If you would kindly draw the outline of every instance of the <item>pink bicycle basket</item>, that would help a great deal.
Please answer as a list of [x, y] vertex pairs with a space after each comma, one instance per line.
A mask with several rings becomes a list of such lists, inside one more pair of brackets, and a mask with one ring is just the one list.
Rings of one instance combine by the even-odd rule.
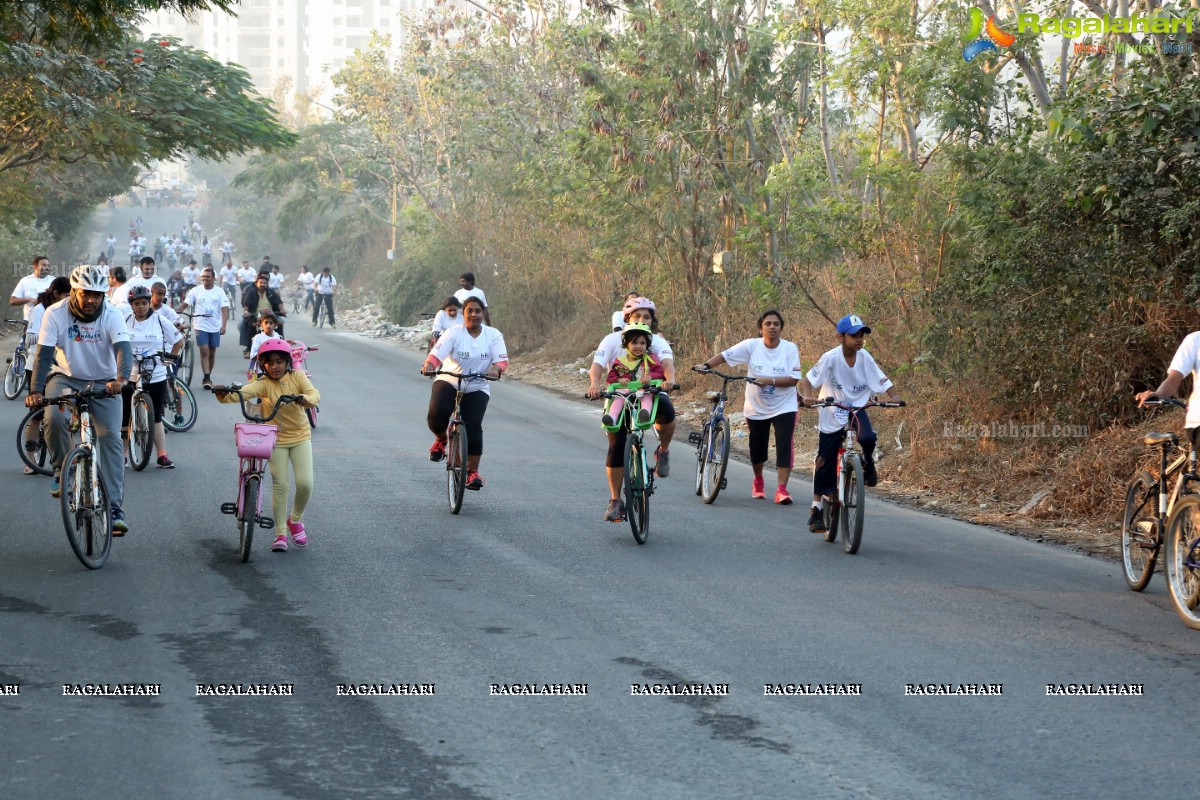
[[267, 424], [255, 423], [235, 423], [235, 438], [238, 455], [242, 458], [267, 459], [271, 457], [276, 441], [278, 430], [276, 426]]

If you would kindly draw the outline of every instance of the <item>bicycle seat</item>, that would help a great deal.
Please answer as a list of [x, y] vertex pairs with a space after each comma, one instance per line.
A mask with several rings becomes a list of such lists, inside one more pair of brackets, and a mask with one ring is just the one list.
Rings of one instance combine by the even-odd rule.
[[714, 402], [720, 399], [720, 391], [708, 391], [705, 395], [706, 399]]
[[1177, 445], [1179, 441], [1178, 435], [1174, 433], [1153, 432], [1148, 434], [1144, 438], [1144, 443], [1148, 446], [1155, 446], [1169, 443], [1172, 445]]

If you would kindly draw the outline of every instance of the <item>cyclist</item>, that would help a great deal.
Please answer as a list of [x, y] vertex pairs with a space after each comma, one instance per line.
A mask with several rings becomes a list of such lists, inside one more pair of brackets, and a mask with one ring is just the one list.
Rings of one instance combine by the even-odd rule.
[[[54, 278], [47, 289], [39, 295], [38, 300], [32, 307], [26, 338], [26, 346], [30, 354], [25, 373], [25, 384], [32, 387], [33, 354], [36, 350], [36, 344], [45, 309], [70, 295], [70, 280], [65, 275]], [[29, 452], [36, 452], [37, 446], [39, 419], [34, 419], [27, 425], [24, 448]], [[27, 475], [34, 474], [34, 470], [25, 464], [22, 472]]]
[[274, 290], [279, 293], [287, 276], [280, 272], [279, 266], [272, 264], [271, 270], [269, 276], [269, 281], [268, 285], [270, 289]]
[[[596, 350], [589, 373], [590, 383], [586, 396], [595, 399], [605, 391], [602, 381], [611, 365], [622, 352], [622, 335], [614, 331], [602, 339]], [[661, 393], [655, 424], [660, 443], [656, 451], [656, 473], [661, 479], [669, 476], [669, 446], [675, 432], [675, 411], [669, 397]], [[619, 499], [624, 476], [623, 453], [626, 435], [623, 430], [608, 434], [609, 445], [606, 460], [606, 475], [610, 493], [610, 502], [604, 518], [609, 521], [619, 521], [611, 515], [615, 511], [611, 500]], [[654, 332], [648, 352], [662, 364], [664, 376], [663, 390], [676, 389], [673, 351], [666, 339]], [[638, 297], [627, 301], [623, 310], [624, 322], [648, 325], [655, 332], [658, 326], [656, 307], [648, 298]]]
[[[606, 379], [608, 384], [625, 384], [636, 381], [646, 384], [653, 380], [664, 380], [664, 374], [661, 364], [648, 351], [653, 335], [648, 325], [632, 323], [625, 326], [622, 332], [623, 352], [612, 364]], [[620, 420], [625, 401], [624, 397], [614, 397], [602, 418], [602, 425], [612, 427]], [[648, 423], [651, 418], [654, 396], [646, 393], [641, 399], [641, 406], [637, 411], [639, 423]]]
[[484, 309], [484, 324], [491, 325], [490, 314], [486, 297], [483, 291], [475, 286], [475, 277], [472, 272], [462, 273], [459, 280], [460, 284], [460, 289], [455, 292], [454, 296], [462, 303], [466, 302], [467, 297], [474, 296], [479, 298], [483, 305]]
[[243, 293], [253, 285], [257, 276], [257, 271], [251, 267], [249, 260], [245, 260], [237, 273], [240, 289]]
[[298, 289], [304, 292], [305, 299], [303, 309], [307, 310], [314, 304], [313, 291], [314, 277], [307, 265], [303, 265], [297, 278], [296, 283]]
[[[121, 316], [106, 300], [108, 277], [103, 267], [83, 265], [74, 270], [70, 277], [71, 292], [68, 298], [46, 309], [39, 333], [30, 394], [25, 400], [28, 407], [38, 406], [46, 393], [55, 398], [68, 391], [84, 391], [91, 383], [104, 383], [108, 396], [91, 401], [91, 411], [97, 439], [99, 462], [111, 503], [113, 536], [121, 536], [129, 530], [122, 508], [124, 476], [120, 429], [121, 407], [117, 397], [128, 380], [133, 364], [129, 335]], [[56, 405], [46, 407], [45, 424], [47, 446], [55, 472], [51, 487], [52, 497], [61, 495], [61, 465], [71, 447], [67, 418]]]
[[50, 262], [46, 256], [38, 255], [32, 259], [32, 273], [21, 278], [12, 292], [10, 299], [10, 306], [21, 306], [24, 320], [29, 320], [34, 306], [38, 301], [39, 296], [49, 287], [54, 278], [50, 271]]
[[431, 350], [441, 334], [455, 325], [461, 324], [462, 320], [459, 314], [462, 304], [456, 297], [451, 296], [445, 299], [442, 309], [437, 312], [432, 323], [430, 344], [428, 349]]
[[[264, 402], [262, 415], [269, 416], [281, 395], [303, 395], [301, 400], [283, 406], [273, 421], [278, 429], [276, 444], [269, 462], [272, 479], [272, 509], [277, 533], [271, 549], [279, 553], [288, 550], [288, 534], [296, 547], [303, 548], [308, 542], [305, 527], [301, 521], [314, 484], [311, 436], [311, 428], [303, 411], [303, 407], [319, 405], [320, 395], [303, 370], [292, 370], [291, 347], [286, 341], [276, 339], [263, 343], [258, 354], [258, 361], [263, 377], [243, 387], [241, 391], [246, 398], [260, 397]], [[290, 487], [289, 464], [295, 478], [296, 491], [290, 516], [287, 509]], [[218, 390], [215, 397], [222, 402], [237, 402], [238, 398]]]
[[251, 363], [247, 371], [247, 381], [253, 380], [260, 372], [257, 368], [257, 357], [262, 345], [269, 340], [282, 338], [276, 330], [278, 323], [276, 315], [268, 309], [263, 309], [259, 312], [258, 321], [260, 332], [256, 334], [251, 342], [249, 356]]
[[[806, 405], [811, 405], [809, 394], [819, 388], [818, 398], [832, 397], [843, 406], [858, 406], [866, 404], [873, 395], [886, 393], [890, 400], [899, 402], [901, 398], [892, 381], [884, 374], [868, 351], [864, 350], [864, 337], [872, 331], [859, 316], [851, 314], [840, 319], [836, 325], [838, 346], [824, 353], [807, 373], [799, 388]], [[819, 444], [815, 463], [813, 507], [808, 529], [816, 534], [826, 532], [822, 518], [823, 496], [832, 495], [836, 490], [836, 472], [838, 451], [843, 440], [842, 431], [849, 418], [849, 412], [836, 408], [821, 408], [819, 414]], [[864, 409], [855, 413], [855, 426], [863, 454], [863, 483], [869, 487], [877, 485], [877, 473], [873, 456], [878, 438]]]
[[[431, 374], [439, 368], [458, 373], [486, 373], [498, 379], [509, 366], [505, 341], [500, 331], [483, 323], [485, 308], [481, 299], [472, 296], [465, 301], [463, 309], [464, 325], [451, 328], [439, 339], [432, 352], [428, 354], [422, 367], [423, 374]], [[478, 471], [483, 446], [482, 423], [490, 397], [490, 381], [478, 379], [465, 382], [462, 387], [464, 393], [460, 408], [468, 438], [467, 489], [480, 490], [485, 482]], [[432, 388], [427, 423], [436, 438], [429, 452], [431, 461], [441, 461], [445, 454], [445, 432], [454, 407], [460, 380], [449, 375], [437, 375]]]
[[174, 304], [180, 304], [186, 295], [184, 281], [181, 269], [174, 269], [167, 283], [167, 287], [171, 302]]
[[[155, 356], [162, 351], [169, 351], [173, 357], [178, 355], [183, 345], [183, 337], [166, 318], [152, 311], [152, 292], [149, 286], [138, 285], [131, 290], [129, 296], [130, 313], [126, 314], [125, 321], [135, 362], [134, 366], [135, 374], [138, 367], [138, 360], [144, 357]], [[147, 390], [151, 400], [153, 411], [153, 440], [158, 453], [157, 467], [171, 470], [175, 465], [167, 456], [164, 427], [162, 422], [168, 387], [167, 366], [157, 357]], [[138, 376], [134, 374], [122, 393], [123, 421], [122, 425], [125, 441], [129, 440], [131, 414], [131, 403]]]
[[640, 296], [640, 293], [635, 290], [627, 293], [622, 304], [622, 308], [612, 313], [611, 327], [612, 331], [621, 331], [624, 326], [624, 303], [625, 303]]
[[234, 292], [236, 291], [238, 283], [238, 274], [231, 261], [225, 261], [219, 274], [220, 284], [232, 304], [234, 300]]
[[780, 337], [785, 323], [779, 310], [767, 310], [758, 318], [757, 325], [761, 338], [748, 338], [712, 357], [697, 367], [710, 370], [723, 364], [738, 365], [747, 364], [747, 375], [756, 381], [746, 386], [743, 411], [748, 427], [748, 441], [753, 472], [752, 498], [765, 499], [764, 465], [768, 458], [770, 433], [774, 428], [776, 451], [777, 488], [774, 498], [775, 504], [790, 505], [792, 501], [787, 486], [794, 464], [794, 434], [798, 409], [798, 399], [795, 389], [803, 374], [797, 345]]
[[154, 312], [166, 318], [178, 330], [182, 331], [182, 325], [181, 318], [177, 312], [166, 302], [167, 292], [167, 288], [165, 284], [160, 282], [150, 285], [151, 295], [151, 307]]
[[197, 267], [196, 261], [192, 257], [182, 271], [182, 275], [184, 282], [184, 296], [197, 286], [200, 275], [200, 271]]
[[336, 328], [334, 314], [333, 297], [336, 290], [337, 280], [332, 276], [330, 267], [324, 267], [321, 273], [314, 281], [314, 300], [312, 324], [316, 326], [318, 319], [318, 305], [324, 303], [331, 328]]
[[161, 283], [165, 286], [165, 280], [156, 274], [156, 260], [149, 256], [143, 256], [139, 263], [139, 274], [133, 277], [124, 287], [127, 294], [126, 299], [126, 303], [128, 303], [128, 293], [132, 292], [133, 288], [140, 285], [149, 288], [155, 284]]
[[1180, 387], [1183, 380], [1190, 374], [1193, 378], [1192, 392], [1189, 398], [1185, 419], [1185, 429], [1194, 440], [1197, 428], [1200, 428], [1200, 386], [1197, 382], [1200, 377], [1200, 330], [1189, 334], [1182, 340], [1169, 365], [1167, 375], [1158, 387], [1152, 391], [1144, 391], [1134, 395], [1140, 408], [1147, 402], [1173, 397]]
[[286, 317], [286, 308], [278, 292], [269, 287], [270, 272], [263, 270], [258, 273], [255, 284], [245, 291], [242, 296], [243, 316], [240, 328], [243, 354], [246, 358], [251, 358], [250, 347], [259, 313], [264, 310], [272, 311], [276, 315], [280, 336], [283, 332], [282, 317]]
[[226, 331], [230, 306], [228, 298], [223, 291], [215, 286], [215, 273], [210, 266], [201, 271], [201, 286], [191, 290], [180, 307], [181, 311], [191, 307], [195, 309], [194, 327], [196, 331], [196, 342], [200, 355], [204, 388], [210, 389], [212, 385], [211, 374], [215, 364], [215, 354], [220, 345], [220, 338]]

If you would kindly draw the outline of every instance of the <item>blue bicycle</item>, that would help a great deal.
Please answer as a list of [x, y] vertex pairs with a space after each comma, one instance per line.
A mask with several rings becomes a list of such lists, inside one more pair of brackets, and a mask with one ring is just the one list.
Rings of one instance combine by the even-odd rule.
[[4, 394], [8, 400], [15, 400], [20, 396], [23, 390], [27, 388], [26, 373], [28, 357], [28, 350], [26, 344], [26, 332], [29, 323], [25, 320], [4, 320], [11, 324], [21, 325], [16, 347], [12, 356], [7, 359], [4, 382]]
[[722, 489], [727, 485], [725, 474], [729, 458], [730, 438], [730, 423], [725, 414], [725, 405], [728, 400], [728, 384], [739, 381], [757, 384], [757, 380], [748, 376], [729, 375], [710, 369], [697, 369], [693, 367], [693, 371], [723, 378], [721, 390], [707, 392], [706, 397], [713, 405], [701, 432], [688, 434], [688, 442], [697, 446], [696, 494], [702, 497], [706, 504], [713, 503]]

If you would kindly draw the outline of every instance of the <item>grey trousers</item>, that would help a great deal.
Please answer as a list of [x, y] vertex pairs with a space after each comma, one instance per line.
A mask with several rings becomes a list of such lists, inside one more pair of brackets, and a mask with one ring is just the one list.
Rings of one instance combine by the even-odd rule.
[[[121, 508], [123, 503], [124, 465], [123, 445], [121, 439], [122, 408], [120, 395], [90, 400], [89, 405], [96, 441], [99, 465], [112, 508]], [[68, 417], [55, 405], [47, 406], [45, 435], [51, 462], [56, 471], [60, 469], [65, 458], [74, 446], [68, 428]], [[97, 381], [93, 383], [55, 374], [47, 382], [45, 396], [51, 398], [61, 396], [69, 388], [75, 391], [85, 391], [91, 384], [94, 389], [101, 389], [105, 383]]]

